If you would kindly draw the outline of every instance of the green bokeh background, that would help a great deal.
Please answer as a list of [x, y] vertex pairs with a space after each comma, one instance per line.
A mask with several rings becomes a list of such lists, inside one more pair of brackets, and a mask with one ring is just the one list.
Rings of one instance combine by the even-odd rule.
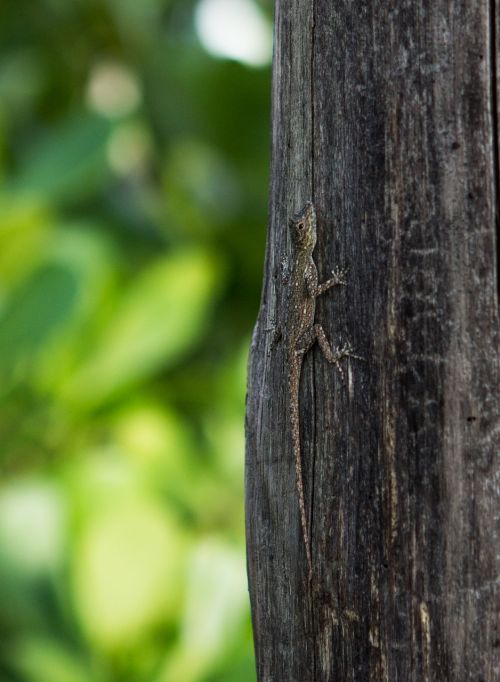
[[[255, 680], [245, 567], [243, 501], [243, 428], [246, 357], [260, 293], [267, 197], [270, 71], [211, 56], [199, 45], [194, 22], [195, 1], [179, 0], [5, 0], [0, 5], [0, 664], [0, 682], [243, 682]], [[270, 22], [270, 2], [259, 5]]]

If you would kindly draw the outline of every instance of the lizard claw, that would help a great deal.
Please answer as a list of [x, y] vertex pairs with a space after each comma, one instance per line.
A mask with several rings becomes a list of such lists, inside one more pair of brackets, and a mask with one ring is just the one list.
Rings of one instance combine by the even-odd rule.
[[335, 281], [339, 285], [347, 285], [347, 276], [349, 269], [348, 267], [342, 267], [336, 266], [331, 272]]
[[350, 358], [354, 358], [360, 360], [364, 360], [364, 358], [358, 355], [353, 352], [354, 350], [350, 343], [346, 342], [340, 347], [336, 348], [331, 361], [335, 365], [341, 376], [342, 382], [346, 383], [345, 382], [345, 377], [343, 369], [339, 361], [346, 357]]
[[354, 353], [354, 349], [350, 343], [351, 342], [347, 342], [342, 345], [344, 346], [336, 348], [335, 356], [336, 362], [345, 357], [349, 357], [360, 360], [364, 361], [364, 358]]

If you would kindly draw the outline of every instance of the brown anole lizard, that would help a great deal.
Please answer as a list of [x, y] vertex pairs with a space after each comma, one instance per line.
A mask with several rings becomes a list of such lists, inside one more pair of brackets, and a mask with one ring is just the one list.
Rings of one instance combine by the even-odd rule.
[[309, 201], [300, 212], [294, 215], [290, 223], [293, 251], [293, 259], [291, 271], [288, 278], [284, 318], [281, 325], [280, 334], [284, 340], [288, 375], [289, 409], [292, 444], [296, 473], [296, 482], [302, 530], [309, 572], [309, 579], [312, 579], [313, 570], [310, 541], [305, 505], [300, 438], [299, 409], [299, 396], [301, 369], [304, 356], [316, 341], [328, 363], [334, 364], [343, 377], [343, 372], [340, 362], [345, 357], [362, 358], [354, 354], [349, 343], [332, 350], [322, 326], [314, 323], [316, 303], [316, 298], [334, 286], [346, 284], [346, 269], [338, 268], [332, 271], [332, 277], [322, 284], [318, 284], [318, 272], [312, 256], [317, 240], [317, 222], [315, 208]]

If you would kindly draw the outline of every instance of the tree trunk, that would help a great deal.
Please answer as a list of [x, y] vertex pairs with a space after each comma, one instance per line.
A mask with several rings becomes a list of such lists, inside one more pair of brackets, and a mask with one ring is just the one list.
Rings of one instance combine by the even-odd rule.
[[[495, 3], [484, 0], [403, 0], [396, 2], [329, 0], [276, 0], [273, 93], [273, 150], [270, 216], [262, 302], [251, 348], [248, 386], [246, 488], [248, 569], [259, 682], [460, 680], [500, 681], [499, 578], [499, 331], [496, 259], [498, 177]], [[349, 284], [319, 297], [316, 315], [334, 346], [348, 339], [366, 362], [347, 362], [345, 383], [315, 346], [305, 357], [300, 392], [301, 435], [307, 517], [310, 529], [314, 578], [310, 584], [301, 529], [290, 433], [284, 344], [274, 344], [271, 329], [283, 311], [282, 261], [292, 252], [287, 220], [311, 198], [318, 212], [318, 241], [314, 258], [323, 282], [335, 265], [350, 265]]]

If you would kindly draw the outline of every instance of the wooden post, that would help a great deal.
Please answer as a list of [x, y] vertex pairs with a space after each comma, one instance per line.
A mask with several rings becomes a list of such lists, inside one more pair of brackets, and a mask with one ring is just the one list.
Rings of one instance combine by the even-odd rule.
[[[496, 242], [498, 194], [498, 148], [495, 5], [485, 0], [402, 0], [395, 2], [336, 0], [276, 0], [273, 93], [273, 150], [270, 216], [262, 301], [249, 361], [246, 482], [248, 567], [259, 682], [425, 681], [500, 680], [499, 524], [500, 378]], [[305, 358], [300, 401], [304, 479], [316, 580], [310, 586], [301, 532], [288, 418], [285, 354], [270, 330], [283, 309], [282, 262], [291, 252], [287, 221], [310, 198], [319, 215], [315, 258], [322, 281], [335, 265], [350, 265], [349, 286], [318, 299], [317, 317], [335, 345], [348, 339], [367, 362], [349, 362], [345, 385], [315, 347]]]

